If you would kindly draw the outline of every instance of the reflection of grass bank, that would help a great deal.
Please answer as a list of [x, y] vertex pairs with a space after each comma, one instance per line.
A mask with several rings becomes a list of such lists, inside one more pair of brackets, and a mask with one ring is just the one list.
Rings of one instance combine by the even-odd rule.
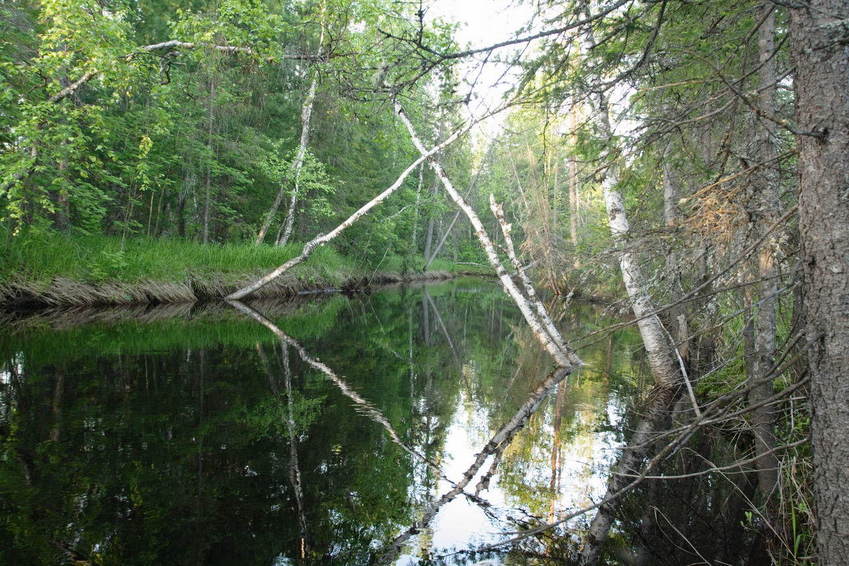
[[[300, 244], [292, 244], [282, 247], [246, 244], [204, 245], [183, 240], [139, 238], [125, 239], [102, 236], [64, 236], [51, 234], [8, 240], [0, 250], [0, 304], [28, 304], [46, 306], [116, 304], [177, 303], [220, 298], [299, 253]], [[262, 291], [257, 296], [290, 296], [303, 291], [366, 287], [372, 284], [421, 279], [425, 275], [412, 269], [424, 262], [419, 258], [386, 257], [377, 265], [341, 255], [330, 245], [316, 250], [309, 260]], [[468, 266], [459, 266], [443, 261], [435, 261], [429, 278], [447, 278], [457, 273], [470, 271]]]
[[[169, 351], [175, 349], [201, 349], [220, 344], [252, 349], [256, 344], [276, 341], [274, 335], [228, 305], [211, 303], [198, 309], [189, 304], [152, 307], [121, 307], [104, 310], [78, 309], [57, 311], [51, 315], [22, 320], [0, 328], [0, 359], [12, 359], [16, 352], [25, 352], [30, 359], [37, 359], [42, 363], [102, 355], [134, 354]], [[320, 301], [266, 302], [259, 301], [254, 304], [293, 336], [301, 340], [321, 337], [335, 326], [339, 312], [348, 303], [345, 297], [336, 295]]]

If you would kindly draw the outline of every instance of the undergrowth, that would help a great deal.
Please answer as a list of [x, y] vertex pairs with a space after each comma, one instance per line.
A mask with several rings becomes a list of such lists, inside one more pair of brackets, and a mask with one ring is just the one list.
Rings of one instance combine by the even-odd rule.
[[[58, 277], [84, 282], [118, 281], [130, 283], [145, 280], [181, 282], [190, 278], [197, 279], [212, 278], [230, 280], [243, 279], [245, 275], [270, 270], [301, 252], [302, 244], [294, 243], [281, 247], [248, 243], [207, 245], [179, 239], [137, 237], [124, 239], [100, 235], [68, 235], [56, 233], [43, 234], [16, 238], [4, 238], [0, 247], [0, 283], [9, 281], [46, 282]], [[347, 278], [365, 276], [378, 272], [404, 273], [416, 271], [415, 266], [424, 264], [421, 259], [386, 256], [371, 264], [343, 256], [329, 244], [315, 250], [310, 258], [292, 271], [292, 275], [308, 280], [319, 279], [332, 283], [339, 283]], [[457, 266], [445, 260], [435, 260], [430, 271], [467, 271], [469, 266]]]

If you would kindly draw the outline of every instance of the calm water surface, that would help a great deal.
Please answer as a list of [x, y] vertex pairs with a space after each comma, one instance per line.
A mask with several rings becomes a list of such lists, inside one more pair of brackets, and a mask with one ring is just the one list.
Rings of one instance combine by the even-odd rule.
[[[381, 564], [549, 564], [580, 552], [580, 536], [594, 513], [566, 521], [550, 536], [534, 537], [496, 551], [468, 552], [512, 537], [514, 533], [560, 517], [605, 497], [611, 467], [641, 417], [634, 408], [647, 388], [640, 339], [631, 329], [586, 340], [580, 354], [588, 366], [558, 384], [551, 379], [552, 364], [501, 291], [489, 282], [465, 281], [415, 288], [400, 288], [352, 298], [337, 296], [299, 304], [253, 303], [254, 317], [224, 305], [115, 312], [81, 312], [17, 322], [0, 330], [0, 564]], [[749, 488], [744, 485], [712, 485], [698, 480], [658, 486], [648, 481], [621, 505], [606, 556], [611, 563], [682, 564], [708, 552], [713, 560], [739, 560], [743, 554], [742, 509], [731, 496]], [[567, 336], [574, 339], [617, 321], [597, 307], [572, 304], [556, 313]]]

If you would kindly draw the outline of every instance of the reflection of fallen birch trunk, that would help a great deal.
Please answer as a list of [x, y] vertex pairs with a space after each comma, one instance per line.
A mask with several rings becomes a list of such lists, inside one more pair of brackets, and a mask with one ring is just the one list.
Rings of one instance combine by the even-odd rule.
[[473, 462], [453, 488], [444, 494], [425, 511], [421, 520], [415, 523], [392, 542], [387, 550], [379, 559], [377, 563], [388, 564], [396, 559], [403, 545], [431, 521], [442, 507], [464, 492], [465, 488], [478, 473], [489, 458], [494, 455], [494, 460], [489, 472], [481, 478], [481, 485], [476, 490], [475, 499], [482, 488], [485, 489], [493, 473], [503, 451], [539, 406], [549, 392], [569, 375], [568, 368], [558, 368], [547, 377], [530, 395], [526, 401], [517, 411], [512, 418], [497, 431], [478, 454]]
[[396, 111], [406, 127], [415, 146], [427, 160], [449, 196], [468, 218], [485, 252], [490, 264], [495, 270], [505, 290], [516, 304], [538, 340], [561, 368], [565, 368], [567, 374], [576, 366], [580, 366], [581, 362], [574, 353], [563, 345], [561, 337], [560, 342], [552, 337], [543, 319], [537, 313], [546, 309], [540, 303], [532, 307], [533, 299], [525, 297], [506, 270], [498, 257], [494, 245], [480, 219], [476, 213], [455, 188], [440, 163], [436, 159], [434, 151], [427, 151], [410, 120], [401, 106], [396, 103]]
[[[655, 445], [660, 436], [656, 436], [664, 421], [669, 415], [672, 404], [679, 392], [678, 388], [657, 387], [651, 396], [653, 400], [647, 411], [646, 415], [638, 424], [634, 435], [613, 468], [606, 493], [602, 499], [593, 504], [561, 516], [556, 520], [529, 529], [496, 543], [477, 548], [477, 552], [486, 552], [513, 545], [526, 539], [550, 530], [566, 522], [596, 509], [604, 515], [590, 531], [597, 534], [596, 540], [586, 542], [591, 546], [599, 543], [600, 537], [606, 537], [609, 530], [612, 506], [616, 501], [642, 482], [655, 467], [679, 447], [683, 439], [681, 438], [668, 442], [640, 469], [639, 465], [648, 455], [651, 446]], [[623, 470], [635, 470], [630, 472]]]
[[310, 366], [326, 375], [339, 389], [344, 395], [353, 401], [359, 413], [382, 426], [393, 442], [410, 455], [423, 461], [438, 473], [441, 478], [454, 485], [441, 471], [441, 467], [426, 456], [418, 452], [403, 442], [400, 437], [386, 417], [368, 401], [362, 397], [331, 369], [319, 360], [310, 356], [300, 343], [287, 335], [270, 320], [253, 309], [237, 301], [229, 301], [232, 306], [262, 324], [276, 335], [284, 348], [290, 346], [295, 349], [301, 359]]

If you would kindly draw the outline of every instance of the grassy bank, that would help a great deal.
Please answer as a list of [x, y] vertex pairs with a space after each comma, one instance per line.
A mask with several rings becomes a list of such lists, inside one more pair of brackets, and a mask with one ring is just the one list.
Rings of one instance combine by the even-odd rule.
[[[6, 239], [0, 252], [0, 304], [24, 304], [44, 306], [183, 302], [219, 298], [298, 254], [302, 245], [295, 243], [282, 247], [248, 244], [205, 245], [184, 240], [139, 238], [124, 239], [105, 236], [71, 236], [47, 234], [36, 237]], [[262, 296], [291, 295], [302, 291], [365, 286], [369, 284], [420, 278], [424, 276], [415, 268], [424, 264], [423, 259], [388, 256], [377, 262], [344, 256], [331, 246], [322, 246], [306, 261], [263, 291]], [[431, 273], [445, 277], [470, 271], [470, 266], [460, 266], [438, 259], [430, 267]]]

